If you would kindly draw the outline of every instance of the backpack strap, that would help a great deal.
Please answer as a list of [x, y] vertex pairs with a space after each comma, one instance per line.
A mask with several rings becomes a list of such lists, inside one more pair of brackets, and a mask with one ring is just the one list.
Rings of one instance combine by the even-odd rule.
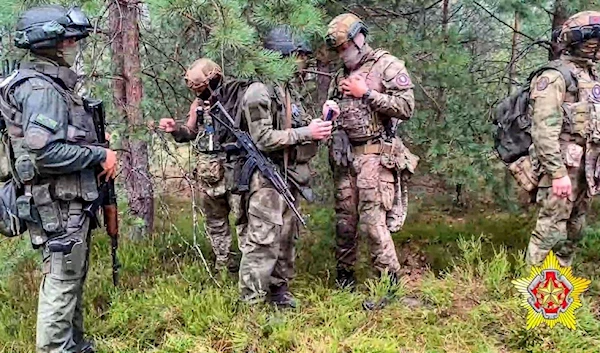
[[567, 92], [571, 93], [577, 96], [579, 92], [578, 85], [578, 80], [572, 71], [570, 67], [560, 60], [555, 60], [548, 63], [535, 71], [529, 76], [528, 81], [528, 86], [530, 86], [531, 82], [540, 74], [545, 71], [550, 70], [555, 70], [559, 72], [563, 77], [566, 83], [566, 88]]
[[67, 103], [69, 102], [69, 95], [66, 91], [60, 84], [50, 77], [33, 69], [19, 69], [6, 79], [0, 84], [0, 113], [2, 114], [3, 118], [13, 123], [21, 120], [20, 116], [22, 113], [14, 104], [12, 100], [12, 94], [17, 87], [29, 80], [35, 78], [41, 79], [49, 83], [57, 90]]

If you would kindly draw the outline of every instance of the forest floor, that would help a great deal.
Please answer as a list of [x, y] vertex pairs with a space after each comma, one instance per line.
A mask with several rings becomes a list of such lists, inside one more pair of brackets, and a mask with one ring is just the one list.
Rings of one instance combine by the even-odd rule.
[[[600, 352], [600, 266], [600, 223], [586, 229], [587, 236], [578, 255], [574, 269], [575, 275], [593, 280], [591, 287], [583, 296], [583, 307], [576, 311], [577, 329], [572, 331], [559, 325], [552, 329], [544, 327], [526, 331], [526, 310], [520, 306], [511, 281], [525, 273], [523, 254], [534, 219], [534, 214], [516, 215], [486, 210], [472, 210], [467, 213], [434, 210], [422, 207], [412, 210], [403, 231], [394, 235], [406, 276], [399, 291], [403, 298], [378, 311], [368, 312], [361, 308], [362, 300], [385, 291], [385, 283], [376, 282], [369, 266], [366, 247], [362, 247], [358, 276], [361, 284], [355, 293], [336, 289], [333, 252], [334, 239], [333, 210], [325, 207], [305, 209], [310, 219], [308, 228], [299, 239], [297, 255], [297, 277], [291, 286], [300, 303], [297, 309], [280, 312], [267, 305], [252, 307], [239, 303], [235, 276], [223, 273], [211, 279], [197, 251], [203, 251], [209, 264], [213, 261], [204, 233], [198, 234], [195, 248], [188, 201], [169, 201], [170, 214], [178, 216], [169, 220], [158, 220], [156, 234], [142, 242], [122, 241], [119, 255], [122, 263], [120, 288], [112, 288], [109, 240], [103, 232], [96, 233], [91, 252], [91, 268], [86, 285], [85, 303], [87, 332], [95, 340], [100, 352], [312, 352]], [[40, 276], [38, 254], [31, 249], [26, 238], [0, 241], [0, 352], [34, 352], [36, 303]]]

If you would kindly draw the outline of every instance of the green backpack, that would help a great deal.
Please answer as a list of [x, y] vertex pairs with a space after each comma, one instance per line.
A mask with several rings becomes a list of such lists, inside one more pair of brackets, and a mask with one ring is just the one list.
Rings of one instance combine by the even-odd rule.
[[508, 97], [501, 101], [495, 108], [493, 124], [495, 125], [494, 141], [495, 149], [501, 160], [507, 164], [513, 163], [523, 156], [529, 154], [529, 148], [532, 143], [530, 131], [531, 127], [531, 117], [529, 116], [530, 92], [530, 85], [532, 80], [542, 72], [549, 69], [553, 69], [559, 71], [565, 79], [568, 92], [578, 92], [577, 83], [577, 79], [566, 65], [560, 61], [556, 60], [549, 63], [535, 71], [530, 75], [527, 81], [527, 85]]

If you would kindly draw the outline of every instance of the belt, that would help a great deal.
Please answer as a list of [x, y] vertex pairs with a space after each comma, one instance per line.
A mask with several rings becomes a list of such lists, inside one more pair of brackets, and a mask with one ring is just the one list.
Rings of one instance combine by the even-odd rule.
[[380, 143], [368, 143], [363, 145], [357, 146], [353, 148], [353, 154], [355, 155], [374, 154], [391, 153], [392, 145], [387, 143], [382, 144]]

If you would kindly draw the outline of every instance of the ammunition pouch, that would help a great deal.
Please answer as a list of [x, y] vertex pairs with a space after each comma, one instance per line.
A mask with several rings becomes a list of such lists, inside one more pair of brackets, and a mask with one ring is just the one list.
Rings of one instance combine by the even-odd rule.
[[201, 182], [206, 185], [214, 185], [224, 179], [225, 169], [223, 164], [226, 159], [220, 156], [210, 155], [203, 155], [198, 157], [198, 162], [196, 168], [196, 174]]
[[382, 166], [386, 167], [387, 169], [396, 170], [401, 173], [407, 170], [410, 174], [414, 174], [419, 161], [419, 157], [411, 153], [409, 149], [404, 145], [401, 139], [397, 138], [392, 138], [391, 142], [386, 141], [382, 142], [380, 148], [381, 162]]
[[53, 200], [50, 190], [50, 184], [45, 184], [41, 185], [34, 185], [32, 188], [32, 192], [33, 200], [37, 209], [42, 227], [47, 233], [61, 233], [65, 231], [65, 228], [62, 221], [62, 216], [59, 203], [58, 201]]
[[16, 159], [15, 164], [15, 169], [18, 179], [23, 183], [27, 183], [32, 181], [36, 175], [36, 172], [34, 164], [29, 154], [25, 153], [19, 155]]
[[525, 190], [529, 192], [533, 191], [538, 187], [539, 177], [535, 171], [531, 161], [531, 157], [527, 155], [520, 158], [516, 161], [507, 166], [518, 184]]
[[315, 157], [318, 151], [318, 147], [316, 143], [312, 142], [307, 142], [295, 146], [292, 155], [292, 160], [296, 163], [300, 164], [307, 163], [313, 158]]

